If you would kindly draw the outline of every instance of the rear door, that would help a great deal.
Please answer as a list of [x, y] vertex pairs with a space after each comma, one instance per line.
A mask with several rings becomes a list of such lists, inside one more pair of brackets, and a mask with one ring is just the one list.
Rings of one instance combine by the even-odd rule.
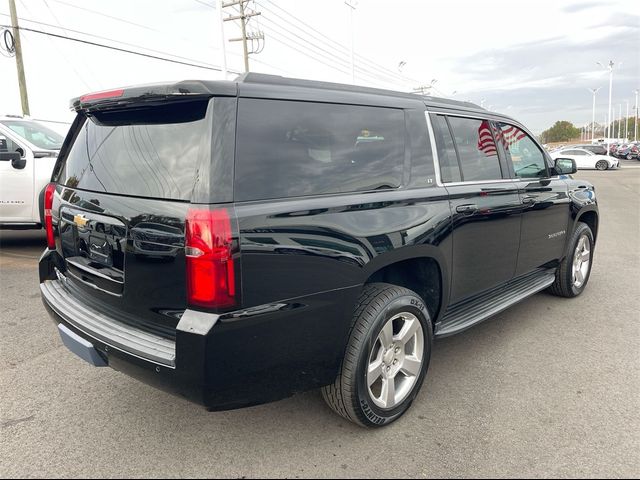
[[432, 115], [438, 148], [438, 156], [441, 168], [441, 176], [450, 196], [451, 209], [453, 213], [453, 238], [452, 279], [450, 303], [454, 303], [510, 280], [514, 275], [520, 238], [521, 203], [516, 183], [510, 179], [506, 167], [499, 158], [490, 122], [485, 119], [455, 116]]
[[34, 222], [34, 160], [32, 151], [24, 146], [15, 136], [0, 129], [0, 152], [17, 152], [21, 154], [21, 162], [0, 161], [0, 222], [5, 223]]
[[496, 126], [500, 145], [505, 153], [511, 173], [516, 179], [523, 207], [521, 238], [516, 271], [516, 275], [524, 274], [562, 257], [569, 232], [570, 206], [566, 182], [557, 176], [550, 177], [546, 156], [540, 146], [522, 129], [514, 125], [497, 121]]
[[59, 239], [58, 250], [63, 255], [67, 285], [88, 303], [98, 303], [102, 310], [109, 306], [118, 317], [127, 319], [136, 326], [170, 337], [186, 304], [184, 241], [185, 217], [192, 201], [197, 200], [198, 185], [204, 182], [208, 189], [211, 160], [213, 101], [201, 99], [187, 102], [169, 102], [155, 106], [134, 105], [120, 110], [93, 111], [88, 117], [83, 112], [72, 128], [73, 141], [68, 151], [62, 151], [54, 176], [59, 186], [53, 213]]

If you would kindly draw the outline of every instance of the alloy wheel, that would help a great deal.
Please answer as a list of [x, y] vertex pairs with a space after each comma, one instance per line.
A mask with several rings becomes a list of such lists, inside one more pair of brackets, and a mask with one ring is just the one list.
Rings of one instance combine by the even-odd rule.
[[585, 284], [590, 267], [590, 260], [591, 256], [590, 243], [588, 238], [586, 235], [582, 235], [577, 244], [574, 254], [572, 269], [574, 287], [579, 289]]
[[379, 407], [385, 409], [392, 409], [404, 401], [411, 392], [421, 373], [424, 356], [424, 336], [422, 326], [418, 318], [409, 312], [402, 312], [387, 320], [379, 334], [374, 344], [368, 360], [366, 379], [369, 394], [373, 402]]

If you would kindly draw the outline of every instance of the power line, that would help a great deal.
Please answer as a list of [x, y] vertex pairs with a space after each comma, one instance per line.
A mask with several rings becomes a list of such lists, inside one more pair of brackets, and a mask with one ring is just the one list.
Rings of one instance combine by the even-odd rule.
[[[61, 35], [50, 32], [24, 27], [19, 27], [19, 30], [46, 35], [67, 40], [90, 45], [139, 56], [167, 62], [189, 66], [197, 68], [221, 72], [222, 70], [220, 67], [211, 65], [201, 65], [162, 57], [112, 46], [68, 36]], [[0, 25], [2, 28], [8, 28], [8, 25]]]
[[215, 6], [208, 3], [204, 1], [200, 0], [193, 0], [196, 2], [200, 4], [210, 8], [216, 10], [216, 8]]
[[[260, 7], [274, 15], [308, 35], [327, 44], [330, 43], [336, 45], [328, 47], [342, 52], [343, 56], [349, 54], [348, 49], [343, 45], [315, 28], [276, 4], [275, 2], [270, 2], [270, 6], [274, 7], [304, 26], [305, 28], [300, 27], [279, 15], [268, 7], [262, 2], [258, 2]], [[363, 56], [358, 56], [359, 61], [366, 63], [376, 68], [377, 71], [380, 70], [384, 71], [389, 77], [393, 77], [408, 83], [420, 83], [419, 81], [393, 71]], [[318, 35], [314, 35], [310, 32], [314, 32]]]
[[[334, 53], [312, 43], [293, 32], [275, 23], [271, 20], [265, 17], [269, 23], [270, 33], [274, 33], [286, 39], [286, 42], [275, 37], [275, 40], [319, 62], [345, 74], [351, 74], [338, 66], [349, 70], [350, 66], [349, 61], [335, 56]], [[376, 72], [371, 72], [358, 66], [357, 69], [361, 72], [361, 76], [368, 77], [379, 83], [387, 85], [396, 83], [397, 81], [388, 79], [376, 74]], [[308, 50], [304, 51], [292, 47], [291, 43]], [[303, 44], [290, 36], [292, 35], [306, 43]], [[310, 47], [316, 50], [309, 50]]]
[[[136, 48], [140, 48], [145, 50], [163, 55], [166, 55], [191, 62], [202, 62], [199, 60], [178, 55], [163, 51], [157, 50], [140, 45], [121, 41], [102, 36], [68, 28], [68, 27], [57, 26], [49, 23], [28, 19], [20, 18], [21, 21], [27, 22], [58, 29], [61, 29], [78, 34], [90, 37], [117, 43], [123, 45]], [[0, 13], [0, 15], [9, 16], [6, 14]], [[237, 71], [232, 73], [238, 73]]]
[[[350, 69], [350, 62], [344, 58], [345, 52], [334, 47], [321, 40], [324, 45], [334, 50], [330, 51], [317, 43], [317, 38], [313, 37], [311, 41], [290, 30], [283, 26], [276, 23], [267, 17], [264, 18], [266, 20], [301, 40], [312, 47], [329, 55], [329, 61], [339, 61]], [[399, 80], [409, 84], [410, 79], [396, 74], [391, 75], [385, 72], [383, 66], [372, 71], [370, 66], [369, 68], [359, 64], [355, 68], [365, 76], [376, 79], [386, 84], [397, 84]], [[265, 10], [295, 28], [307, 34], [309, 32], [301, 28], [276, 13], [265, 8]], [[259, 5], [264, 8], [262, 4]]]

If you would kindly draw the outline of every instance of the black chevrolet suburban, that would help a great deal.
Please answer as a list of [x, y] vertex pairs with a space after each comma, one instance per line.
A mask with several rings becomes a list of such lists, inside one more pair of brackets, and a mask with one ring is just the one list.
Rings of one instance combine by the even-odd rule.
[[67, 348], [96, 366], [108, 366], [217, 411], [259, 404], [318, 387], [335, 412], [363, 426], [384, 426], [401, 416], [416, 397], [428, 368], [434, 338], [458, 333], [545, 288], [559, 296], [574, 297], [583, 292], [589, 278], [599, 221], [594, 186], [571, 178], [576, 163], [569, 159], [552, 160], [525, 127], [513, 119], [468, 103], [382, 90], [248, 73], [236, 81], [193, 81], [128, 88], [85, 95], [71, 102], [77, 116], [66, 138], [43, 201], [48, 246], [39, 263], [41, 297]]

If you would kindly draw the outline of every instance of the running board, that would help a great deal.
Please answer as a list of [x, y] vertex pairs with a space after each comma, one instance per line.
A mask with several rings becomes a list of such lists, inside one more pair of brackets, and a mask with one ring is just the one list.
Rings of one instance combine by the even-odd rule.
[[504, 285], [495, 288], [480, 295], [450, 306], [446, 311], [442, 319], [436, 327], [435, 336], [440, 337], [452, 335], [460, 332], [504, 310], [526, 298], [550, 286], [555, 281], [555, 269], [540, 269], [531, 273], [513, 280]]

